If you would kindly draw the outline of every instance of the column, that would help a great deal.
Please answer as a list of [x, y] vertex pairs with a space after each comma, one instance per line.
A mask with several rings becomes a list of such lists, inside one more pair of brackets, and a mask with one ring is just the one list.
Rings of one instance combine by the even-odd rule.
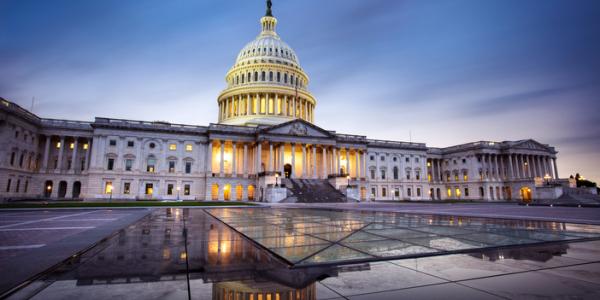
[[500, 179], [500, 176], [498, 160], [498, 155], [496, 154], [494, 154], [494, 176], [497, 181], [501, 180]]
[[302, 178], [308, 178], [307, 174], [306, 173], [306, 156], [306, 146], [305, 144], [301, 144], [302, 150], [302, 168], [301, 175], [302, 173]]
[[355, 150], [355, 176], [358, 180], [360, 178], [359, 171], [359, 159], [360, 161], [358, 150]]
[[246, 178], [247, 178], [248, 172], [248, 164], [247, 166], [248, 158], [248, 148], [246, 143], [244, 143], [243, 154], [243, 177]]
[[269, 172], [273, 172], [274, 162], [273, 148], [273, 144], [269, 142], [269, 155], [268, 166], [268, 170]]
[[509, 173], [509, 179], [511, 179], [511, 180], [515, 178], [513, 166], [512, 154], [509, 153], [508, 155]]
[[344, 175], [349, 175], [350, 173], [350, 165], [349, 161], [350, 159], [349, 150], [347, 147], [345, 150], [346, 165], [345, 170], [346, 170], [346, 174]]
[[[254, 106], [255, 114], [260, 114], [260, 97], [258, 93], [256, 95]], [[258, 171], [258, 168], [257, 169]]]
[[375, 153], [376, 168], [375, 173], [375, 179], [377, 180], [381, 179], [380, 176], [380, 158], [378, 153]]
[[225, 141], [221, 141], [220, 144], [220, 166], [219, 171], [220, 177], [223, 177], [224, 175], [224, 155]]
[[366, 172], [367, 170], [367, 153], [366, 148], [362, 153], [362, 178], [366, 178], [368, 176]]
[[294, 97], [293, 100], [293, 117], [296, 118], [297, 114], [296, 103], [297, 97]]
[[257, 145], [257, 162], [256, 167], [257, 165], [256, 172], [257, 174], [261, 172], [262, 172], [262, 144], [260, 141]]
[[284, 160], [285, 144], [281, 143], [279, 147], [279, 166], [280, 176], [285, 177], [284, 170], [284, 164], [285, 166]]
[[293, 143], [291, 145], [291, 157], [292, 167], [291, 178], [295, 178], [296, 176], [296, 167], [295, 163], [296, 149], [296, 145], [297, 144]]
[[500, 179], [503, 180], [506, 178], [505, 164], [504, 160], [504, 156], [502, 155], [501, 154], [499, 161], [500, 175]]
[[72, 156], [70, 170], [74, 171], [77, 163], [78, 142], [78, 138], [76, 136], [74, 139], [74, 147], [72, 152]]
[[206, 164], [206, 169], [207, 177], [209, 173], [210, 174], [212, 175], [212, 168], [213, 146], [213, 142], [209, 140], [208, 142], [208, 146]]
[[49, 157], [50, 146], [52, 142], [51, 140], [51, 136], [46, 136], [46, 140], [44, 154], [44, 158], [42, 166], [42, 167], [45, 171], [48, 167], [48, 163]]
[[541, 159], [541, 166], [543, 170], [543, 176], [545, 177], [546, 174], [549, 174], [547, 166], [547, 158], [546, 156], [542, 156]]
[[326, 151], [326, 147], [323, 146], [322, 149], [322, 175], [323, 179], [327, 179], [328, 176], [327, 171], [327, 162]]
[[340, 174], [341, 168], [341, 153], [342, 149], [340, 148], [338, 152], [337, 150], [336, 157], [336, 167], [335, 174]]
[[62, 136], [60, 138], [60, 145], [58, 159], [58, 163], [57, 170], [59, 170], [59, 172], [62, 168], [63, 150], [65, 147], [65, 138], [66, 137]]
[[[81, 167], [85, 170], [88, 170], [90, 165], [89, 159], [90, 157], [91, 147], [92, 139], [87, 139], [87, 147], [85, 155], [85, 162], [84, 160], [85, 166]], [[137, 157], [138, 161], [142, 161], [141, 155], [138, 151], [138, 153]], [[138, 149], [141, 149], [141, 146], [138, 142]], [[141, 166], [140, 168], [137, 169], [141, 169]]]
[[237, 146], [235, 142], [233, 142], [232, 145], [232, 176], [235, 177], [237, 176]]
[[282, 100], [282, 114], [285, 116], [289, 115], [288, 114], [288, 107], [287, 103], [288, 105], [287, 95], [284, 95], [284, 98]]
[[542, 169], [541, 160], [542, 162], [541, 156], [536, 156], [536, 162], [538, 174], [538, 176], [543, 178], [544, 174], [542, 174]]
[[553, 163], [554, 175], [554, 179], [559, 179], [557, 165], [556, 158], [552, 158]]
[[317, 179], [317, 156], [316, 152], [317, 148], [316, 145], [313, 144], [312, 147], [312, 162], [313, 179]]

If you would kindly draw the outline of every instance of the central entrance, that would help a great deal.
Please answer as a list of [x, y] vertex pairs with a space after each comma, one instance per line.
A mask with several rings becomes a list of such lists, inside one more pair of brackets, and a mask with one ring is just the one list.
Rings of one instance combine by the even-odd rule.
[[292, 173], [292, 168], [291, 164], [285, 164], [284, 167], [284, 174], [285, 178], [290, 178]]

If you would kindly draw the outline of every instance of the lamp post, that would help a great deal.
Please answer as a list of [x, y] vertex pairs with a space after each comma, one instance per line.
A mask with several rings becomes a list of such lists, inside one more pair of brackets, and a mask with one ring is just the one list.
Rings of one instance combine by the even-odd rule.
[[275, 174], [276, 182], [275, 186], [278, 187], [279, 186], [278, 182], [279, 174], [277, 173]]
[[347, 188], [351, 187], [350, 186], [350, 176], [349, 175], [346, 177], [347, 181]]
[[179, 201], [180, 195], [180, 187], [179, 184], [176, 188], [177, 192], [177, 201]]
[[111, 183], [108, 187], [109, 197], [109, 203], [112, 202], [113, 191], [113, 187]]
[[546, 182], [546, 185], [549, 185], [549, 181], [551, 177], [549, 174], [545, 174], [544, 178]]

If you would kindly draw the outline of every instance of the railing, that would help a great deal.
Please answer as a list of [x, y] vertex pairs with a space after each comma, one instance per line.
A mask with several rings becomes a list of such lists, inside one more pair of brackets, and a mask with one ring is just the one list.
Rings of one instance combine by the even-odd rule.
[[81, 121], [66, 120], [60, 119], [51, 119], [43, 118], [45, 119], [41, 119], [42, 126], [43, 125], [49, 127], [69, 128], [76, 129], [82, 129], [91, 130], [91, 122]]
[[120, 126], [131, 128], [168, 129], [173, 130], [188, 131], [192, 131], [205, 130], [208, 128], [205, 126], [191, 125], [171, 123], [164, 121], [142, 121], [134, 120], [116, 119], [108, 118], [96, 117], [94, 124]]
[[407, 147], [416, 148], [414, 147], [426, 149], [426, 144], [424, 143], [415, 143], [409, 142], [393, 141], [385, 140], [367, 139], [367, 143], [372, 144], [375, 146], [379, 145], [380, 146], [404, 147]]

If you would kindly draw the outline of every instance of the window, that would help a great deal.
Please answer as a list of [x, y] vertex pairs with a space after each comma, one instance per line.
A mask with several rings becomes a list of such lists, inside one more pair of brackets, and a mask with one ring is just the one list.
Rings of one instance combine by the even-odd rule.
[[116, 146], [116, 142], [117, 144], [116, 140], [111, 139], [110, 141], [109, 139], [109, 145], [112, 146]]
[[70, 143], [69, 146], [70, 149], [74, 149], [74, 145], [75, 147], [74, 143]]
[[193, 150], [193, 145], [189, 144], [188, 143], [185, 147], [186, 152], [192, 152]]
[[17, 153], [13, 152], [11, 154], [10, 164], [11, 166], [14, 165], [16, 154]]
[[400, 190], [399, 188], [395, 188], [394, 192], [394, 196], [398, 198], [400, 197]]
[[463, 174], [463, 181], [466, 181], [464, 182], [468, 181], [468, 174], [469, 173], [465, 172]]
[[173, 161], [169, 161], [169, 167], [168, 172], [170, 173], [174, 173], [175, 171], [175, 163], [177, 162]]
[[125, 169], [126, 171], [130, 171], [132, 170], [133, 160], [131, 159], [126, 159], [125, 162]]
[[387, 190], [384, 186], [382, 189], [382, 197], [386, 197], [387, 195]]
[[173, 186], [174, 188], [173, 184], [168, 184], [167, 187], [167, 195], [173, 195]]
[[173, 143], [169, 145], [169, 150], [173, 151], [177, 150], [177, 145]]
[[24, 193], [27, 193], [28, 191], [28, 182], [26, 179], [24, 187]]
[[281, 74], [279, 71], [277, 74], [277, 82], [281, 82]]
[[130, 194], [130, 184], [131, 186], [130, 182], [125, 182], [123, 188], [123, 194]]
[[371, 179], [373, 179], [374, 181], [375, 177], [375, 170], [373, 169], [370, 170], [371, 175]]
[[397, 157], [393, 157], [393, 162], [396, 162], [397, 161]]
[[447, 188], [447, 195], [450, 199], [452, 196], [452, 189], [451, 188]]
[[385, 156], [382, 155], [380, 158], [381, 161], [385, 161]]
[[153, 193], [153, 184], [151, 183], [147, 183], [145, 186], [145, 194], [148, 195], [152, 195]]
[[386, 174], [385, 170], [381, 170], [381, 179], [384, 180], [386, 179]]
[[409, 180], [411, 179], [411, 176], [410, 171], [407, 171], [406, 175], [406, 179]]
[[269, 75], [269, 81], [273, 81], [273, 72], [270, 72]]
[[376, 197], [376, 188], [371, 188], [371, 197]]
[[87, 144], [83, 144], [83, 149], [86, 150], [89, 148], [89, 144], [85, 143]]
[[108, 161], [107, 166], [107, 170], [112, 171], [114, 168], [114, 158], [109, 158]]
[[481, 187], [479, 189], [480, 198], [481, 196], [483, 199], [484, 195], [484, 189], [485, 188]]
[[113, 192], [113, 188], [112, 181], [108, 181], [106, 182], [105, 183], [104, 193], [106, 194], [111, 194], [111, 196]]
[[56, 145], [57, 150], [59, 148], [61, 148], [61, 142], [57, 142]]
[[456, 197], [460, 197], [461, 195], [461, 190], [459, 188], [455, 188], [455, 191]]
[[189, 196], [190, 195], [190, 191], [191, 189], [189, 184], [185, 184], [184, 187], [184, 194], [185, 196]]
[[399, 172], [397, 167], [394, 167], [393, 170], [393, 176], [394, 180], [397, 180], [399, 176], [398, 172], [399, 174]]
[[417, 197], [420, 197], [421, 195], [421, 188], [417, 188], [416, 193], [417, 191]]
[[419, 163], [419, 158], [417, 158], [419, 157], [415, 158], [415, 162], [418, 163]]
[[465, 197], [469, 197], [469, 189], [468, 188], [464, 188], [464, 193]]
[[406, 163], [410, 162], [409, 158], [407, 156], [405, 160]]
[[261, 74], [261, 81], [265, 81], [266, 79], [265, 73], [264, 70]]
[[375, 159], [375, 158], [372, 154], [370, 157], [371, 162], [372, 161], [376, 160]]
[[21, 154], [19, 160], [19, 167], [23, 167], [24, 159], [24, 154]]
[[420, 180], [420, 172], [416, 172], [416, 180]]
[[18, 138], [19, 136], [19, 131], [15, 131], [15, 138]]
[[186, 162], [185, 165], [185, 172], [186, 174], [190, 174], [191, 173], [192, 163], [190, 162]]
[[457, 173], [455, 173], [454, 176], [454, 181], [459, 181], [459, 177]]
[[81, 171], [84, 171], [86, 166], [85, 167], [86, 163], [85, 159], [82, 159], [81, 162]]
[[154, 149], [156, 147], [155, 143], [150, 143], [149, 146], [150, 149]]
[[462, 161], [463, 165], [464, 164], [466, 163], [466, 159], [463, 158]]
[[407, 188], [407, 193], [408, 197], [411, 197], [412, 195], [412, 189], [411, 188]]
[[127, 147], [134, 147], [134, 141], [128, 141], [127, 143]]
[[154, 158], [148, 158], [147, 163], [147, 172], [154, 173], [155, 171], [156, 159]]
[[10, 192], [11, 184], [12, 180], [10, 179], [8, 179], [6, 188], [6, 192], [8, 193]]

